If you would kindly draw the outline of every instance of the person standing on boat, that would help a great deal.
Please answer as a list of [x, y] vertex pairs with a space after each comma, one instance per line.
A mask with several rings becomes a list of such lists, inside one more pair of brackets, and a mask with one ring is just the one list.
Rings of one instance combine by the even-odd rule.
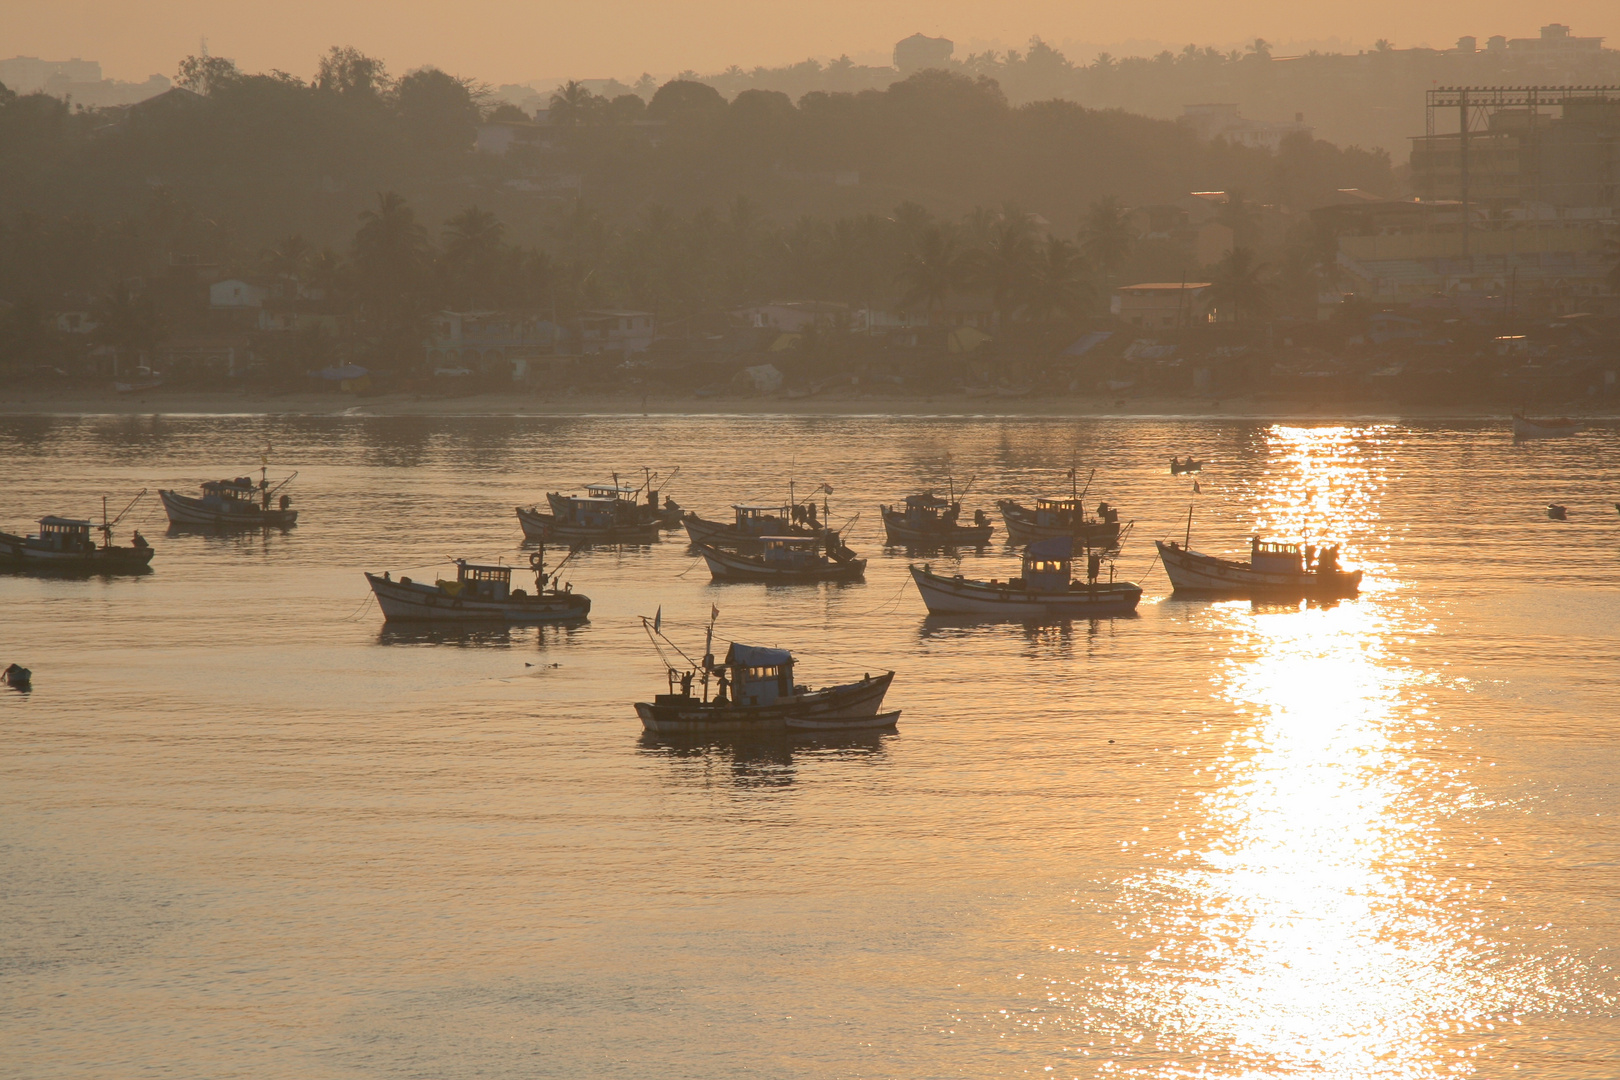
[[144, 549], [150, 547], [149, 543], [137, 529], [133, 534], [132, 544], [135, 549]]

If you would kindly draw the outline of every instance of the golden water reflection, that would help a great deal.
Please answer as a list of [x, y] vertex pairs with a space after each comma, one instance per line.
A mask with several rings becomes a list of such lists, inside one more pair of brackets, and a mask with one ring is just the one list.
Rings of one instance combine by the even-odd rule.
[[[1213, 604], [1199, 614], [1233, 643], [1211, 679], [1240, 719], [1218, 760], [1199, 771], [1216, 775], [1180, 828], [1184, 847], [1166, 853], [1162, 868], [1127, 882], [1118, 924], [1138, 962], [1113, 977], [1109, 1050], [1075, 1048], [1113, 1074], [1426, 1078], [1472, 1074], [1474, 1056], [1499, 1027], [1511, 1026], [1522, 979], [1484, 928], [1442, 868], [1445, 817], [1473, 797], [1464, 775], [1450, 773], [1421, 753], [1424, 733], [1433, 729], [1425, 692], [1430, 677], [1397, 655], [1401, 640], [1424, 631], [1421, 606], [1390, 595], [1272, 613], [1243, 603]], [[1248, 494], [1256, 532], [1355, 540], [1376, 531], [1381, 476], [1375, 433], [1356, 428], [1272, 430], [1266, 486]], [[1066, 999], [1072, 986], [1054, 987], [1054, 999]], [[1200, 1061], [1196, 1068], [1178, 1065], [1178, 1055]]]

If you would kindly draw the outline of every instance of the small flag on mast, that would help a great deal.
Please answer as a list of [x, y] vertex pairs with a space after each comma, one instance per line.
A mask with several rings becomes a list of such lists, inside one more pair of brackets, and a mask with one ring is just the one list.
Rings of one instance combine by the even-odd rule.
[[655, 633], [661, 633], [661, 604], [655, 614], [655, 618], [653, 622], [653, 628]]
[[1196, 494], [1201, 493], [1201, 489], [1198, 482], [1195, 479], [1193, 487], [1193, 493]]
[[718, 617], [720, 613], [718, 607], [712, 604], [711, 611], [711, 622], [717, 621]]

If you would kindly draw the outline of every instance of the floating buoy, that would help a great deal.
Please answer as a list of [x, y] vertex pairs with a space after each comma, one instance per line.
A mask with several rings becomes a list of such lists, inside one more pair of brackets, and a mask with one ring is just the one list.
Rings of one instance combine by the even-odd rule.
[[1567, 519], [1567, 508], [1559, 504], [1548, 504], [1547, 509], [1547, 515], [1549, 519], [1562, 521]]
[[29, 689], [31, 685], [31, 671], [14, 663], [4, 669], [3, 677], [6, 684], [16, 689], [23, 690]]

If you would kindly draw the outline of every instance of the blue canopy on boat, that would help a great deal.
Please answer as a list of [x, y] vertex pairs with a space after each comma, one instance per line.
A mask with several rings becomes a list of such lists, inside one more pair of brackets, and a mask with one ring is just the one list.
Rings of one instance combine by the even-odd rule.
[[1039, 540], [1027, 546], [1026, 553], [1028, 557], [1040, 559], [1071, 559], [1073, 551], [1073, 536], [1060, 536]]
[[792, 654], [786, 650], [752, 646], [732, 642], [727, 657], [727, 663], [749, 667], [774, 667], [792, 664]]

